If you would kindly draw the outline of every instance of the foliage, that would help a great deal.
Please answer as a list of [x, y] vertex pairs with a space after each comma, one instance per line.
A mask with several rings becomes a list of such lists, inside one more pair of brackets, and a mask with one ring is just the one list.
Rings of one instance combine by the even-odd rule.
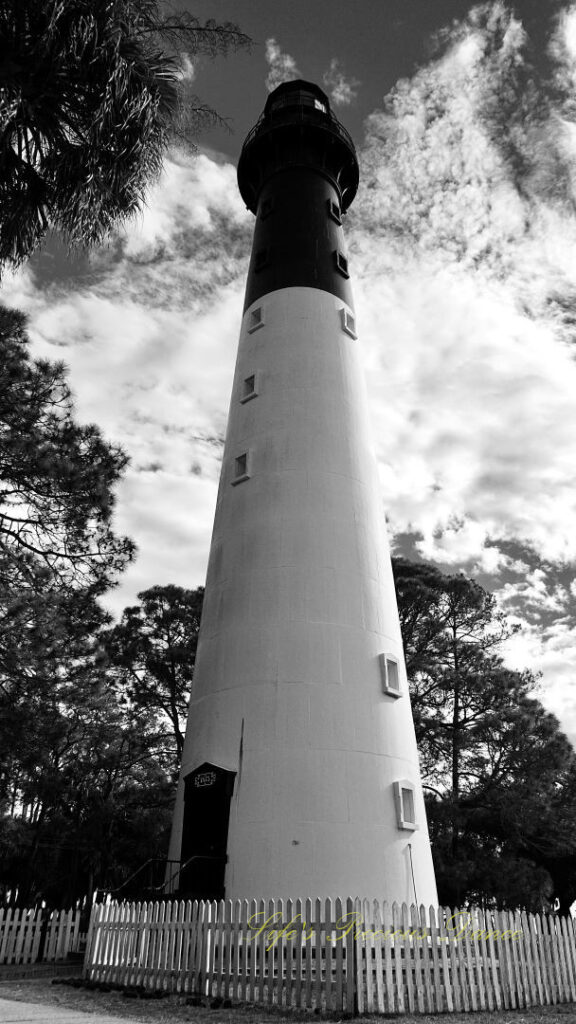
[[[174, 792], [176, 729], [181, 729], [192, 668], [203, 592], [158, 586], [140, 595], [142, 605], [126, 610], [120, 624], [110, 630], [110, 619], [88, 591], [60, 592], [39, 589], [20, 603], [17, 632], [24, 640], [13, 657], [5, 657], [0, 676], [0, 804], [5, 810], [3, 839], [0, 843], [0, 886], [24, 903], [43, 898], [51, 905], [66, 905], [98, 888], [121, 889], [121, 895], [141, 894], [143, 885], [164, 881], [158, 870], [166, 853]], [[124, 883], [136, 872], [132, 886]]]
[[35, 250], [49, 227], [60, 231], [71, 244], [96, 245], [113, 227], [141, 209], [149, 182], [159, 175], [168, 142], [174, 134], [189, 139], [219, 116], [189, 92], [184, 59], [223, 54], [251, 42], [233, 23], [201, 22], [189, 13], [162, 14], [160, 0], [6, 0], [0, 7], [0, 47], [3, 56], [0, 69], [0, 264], [17, 266]]
[[148, 799], [169, 782], [162, 756], [150, 768], [150, 754], [157, 740], [148, 724], [124, 713], [106, 677], [99, 633], [110, 621], [96, 599], [129, 561], [134, 547], [128, 539], [116, 537], [112, 530], [113, 488], [122, 475], [127, 461], [122, 451], [106, 443], [96, 427], [77, 424], [63, 365], [30, 359], [23, 315], [0, 307], [0, 749], [0, 806], [3, 816], [0, 850], [0, 885], [24, 898], [72, 899], [85, 890], [96, 858], [109, 858], [110, 836], [125, 812], [117, 809], [124, 795], [136, 789]]
[[548, 900], [558, 900], [564, 913], [576, 897], [576, 756], [554, 716], [546, 712], [534, 695], [537, 680], [531, 673], [508, 670], [497, 651], [512, 631], [489, 593], [464, 575], [447, 576], [433, 566], [396, 559], [393, 564], [424, 786], [428, 793], [428, 817], [440, 898], [443, 903], [460, 905], [464, 900], [501, 906], [540, 908]]
[[202, 587], [192, 592], [176, 586], [157, 586], [138, 594], [140, 605], [125, 609], [120, 623], [106, 634], [105, 641], [111, 667], [136, 708], [159, 714], [169, 725], [174, 742], [175, 771], [179, 769], [184, 739], [183, 731], [185, 724], [190, 687], [192, 679], [204, 592]]
[[72, 399], [63, 364], [30, 359], [24, 314], [0, 306], [0, 562], [0, 587], [5, 596], [10, 587], [12, 611], [5, 611], [5, 619], [15, 613], [12, 604], [22, 587], [35, 589], [39, 573], [52, 580], [54, 586], [92, 586], [101, 591], [110, 584], [132, 556], [134, 548], [130, 540], [114, 536], [111, 526], [114, 503], [113, 488], [126, 468], [127, 458], [120, 449], [105, 442], [97, 427], [75, 422]]
[[173, 794], [164, 739], [150, 719], [125, 707], [106, 672], [100, 633], [110, 621], [90, 593], [61, 594], [51, 592], [49, 602], [31, 598], [26, 607], [27, 621], [34, 638], [25, 648], [14, 671], [4, 671], [0, 679], [0, 796], [6, 812], [7, 838], [0, 852], [0, 880], [6, 890], [17, 888], [19, 900], [24, 903], [42, 898], [51, 904], [69, 904], [104, 881], [116, 886], [149, 855], [163, 854]]

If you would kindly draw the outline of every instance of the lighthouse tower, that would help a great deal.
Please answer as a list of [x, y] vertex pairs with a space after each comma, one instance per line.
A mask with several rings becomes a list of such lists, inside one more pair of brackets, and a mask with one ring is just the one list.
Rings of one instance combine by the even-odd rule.
[[377, 468], [370, 449], [366, 401], [342, 219], [358, 188], [358, 166], [352, 140], [331, 112], [326, 95], [315, 85], [300, 80], [282, 84], [268, 97], [263, 114], [246, 139], [237, 169], [240, 192], [256, 221], [207, 577], [205, 597], [170, 851], [170, 860], [180, 862], [180, 891], [199, 897], [367, 897], [430, 904], [437, 898]]

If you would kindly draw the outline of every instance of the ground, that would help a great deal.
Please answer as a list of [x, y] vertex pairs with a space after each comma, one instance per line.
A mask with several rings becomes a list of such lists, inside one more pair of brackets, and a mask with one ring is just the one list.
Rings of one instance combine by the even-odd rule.
[[[173, 996], [157, 1001], [143, 1001], [139, 999], [127, 999], [117, 992], [105, 993], [72, 988], [60, 984], [54, 985], [46, 979], [0, 982], [0, 998], [20, 1001], [54, 1005], [89, 1013], [100, 1013], [116, 1016], [121, 1020], [170, 1024], [186, 1021], [196, 1024], [278, 1024], [283, 1021], [296, 1022], [317, 1018], [314, 1013], [307, 1011], [282, 1012], [278, 1009], [260, 1008], [251, 1005], [243, 1006], [237, 1005], [230, 1009], [187, 1006], [183, 997]], [[458, 1013], [447, 1015], [379, 1015], [380, 1019], [395, 1019], [401, 1024], [439, 1024], [440, 1020], [450, 1024], [568, 1024], [576, 1019], [576, 1004], [565, 1004], [554, 1007], [542, 1007], [491, 1014], [486, 1012], [467, 1014]], [[355, 1018], [355, 1024], [374, 1024], [375, 1017]], [[339, 1021], [339, 1014], [326, 1014], [323, 1019]]]

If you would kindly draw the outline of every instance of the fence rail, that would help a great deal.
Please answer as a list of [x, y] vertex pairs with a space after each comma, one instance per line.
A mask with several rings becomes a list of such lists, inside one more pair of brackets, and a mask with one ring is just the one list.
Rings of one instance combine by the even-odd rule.
[[29, 964], [39, 962], [53, 962], [66, 959], [69, 952], [79, 952], [81, 939], [80, 928], [80, 911], [76, 910], [48, 912], [41, 909], [0, 908], [0, 965], [9, 964]]
[[93, 909], [84, 972], [92, 980], [163, 989], [279, 1006], [353, 1012], [446, 1012], [483, 1009], [494, 1010], [576, 1001], [576, 938], [572, 921], [553, 915], [428, 908], [357, 900], [252, 901], [231, 899], [217, 902], [164, 902], [102, 905]]

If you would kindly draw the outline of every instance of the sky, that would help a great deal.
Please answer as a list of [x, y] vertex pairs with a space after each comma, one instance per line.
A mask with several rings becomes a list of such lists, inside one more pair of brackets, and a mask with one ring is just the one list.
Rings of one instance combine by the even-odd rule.
[[93, 255], [69, 257], [54, 238], [15, 276], [4, 278], [0, 299], [29, 313], [33, 355], [65, 360], [80, 421], [97, 423], [110, 441], [123, 445], [132, 462], [117, 492], [116, 530], [135, 539], [140, 553], [107, 602], [117, 614], [146, 587], [171, 583], [194, 588], [204, 582], [253, 224], [237, 192], [235, 168], [244, 136], [258, 118], [269, 90], [287, 78], [302, 77], [320, 84], [357, 145], [362, 183], [345, 225], [374, 437], [391, 540], [396, 553], [432, 561], [447, 572], [466, 572], [492, 591], [519, 631], [504, 650], [508, 665], [541, 673], [538, 696], [576, 743], [576, 413], [576, 211], [576, 4], [537, 0], [476, 4], [455, 0], [291, 0], [290, 5], [260, 0], [185, 0], [184, 6], [202, 18], [233, 19], [254, 40], [251, 52], [186, 62], [186, 74], [200, 97], [217, 109], [229, 125], [201, 137], [197, 154], [172, 149], [143, 213]]

